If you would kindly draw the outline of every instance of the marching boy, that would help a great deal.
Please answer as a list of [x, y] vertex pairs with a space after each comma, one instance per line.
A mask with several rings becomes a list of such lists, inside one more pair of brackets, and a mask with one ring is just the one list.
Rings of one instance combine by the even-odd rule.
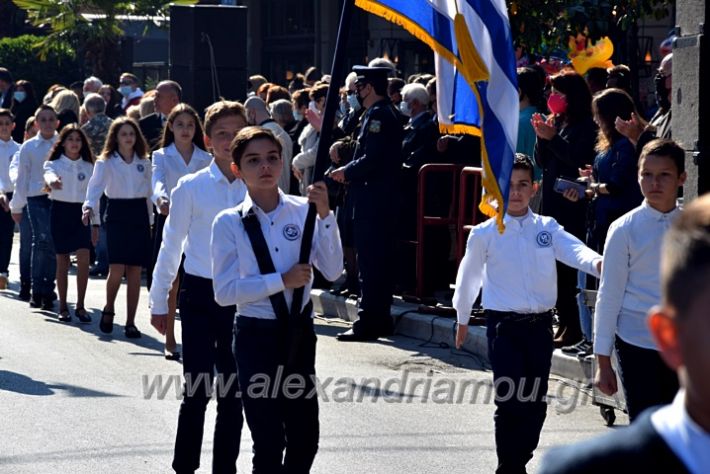
[[237, 132], [246, 125], [246, 111], [239, 102], [219, 101], [208, 107], [205, 117], [205, 142], [212, 150], [214, 158], [208, 167], [180, 179], [171, 196], [171, 211], [165, 223], [162, 243], [154, 270], [150, 296], [152, 323], [161, 334], [165, 334], [167, 325], [168, 295], [176, 276], [184, 252], [184, 274], [180, 295], [180, 313], [183, 341], [183, 370], [185, 378], [185, 392], [179, 413], [172, 468], [178, 473], [193, 472], [199, 468], [206, 407], [212, 391], [214, 375], [222, 380], [223, 392], [217, 391], [217, 415], [215, 425], [212, 466], [214, 473], [235, 473], [243, 422], [241, 399], [237, 395], [239, 388], [236, 378], [236, 365], [232, 352], [232, 335], [235, 313], [234, 305], [219, 306], [215, 301], [212, 282], [212, 266], [207, 250], [210, 244], [212, 222], [219, 212], [243, 202], [247, 187], [232, 173], [230, 145]]
[[[327, 190], [323, 181], [308, 187], [307, 198], [286, 195], [277, 188], [282, 168], [281, 144], [270, 131], [259, 127], [249, 127], [240, 131], [231, 145], [234, 173], [246, 183], [248, 193], [241, 205], [220, 213], [214, 221], [211, 244], [215, 299], [221, 305], [237, 305], [234, 346], [246, 420], [252, 434], [254, 472], [308, 473], [317, 451], [319, 435], [318, 406], [314, 388], [316, 337], [314, 333], [310, 298], [305, 298], [296, 318], [288, 316], [294, 288], [304, 287], [304, 294], [309, 295], [312, 282], [312, 266], [317, 267], [328, 280], [334, 281], [343, 271], [343, 257], [337, 223], [329, 208]], [[311, 245], [313, 249], [310, 264], [298, 264], [303, 229], [309, 202], [315, 204], [318, 216]]]
[[12, 139], [12, 132], [15, 126], [13, 113], [8, 109], [0, 108], [0, 290], [6, 290], [8, 283], [8, 268], [10, 261], [15, 223], [11, 215], [9, 204], [12, 198], [14, 186], [10, 178], [10, 166], [13, 155], [19, 150], [19, 144]]
[[511, 177], [508, 206], [504, 222], [507, 230], [500, 235], [494, 218], [474, 227], [469, 236], [466, 253], [459, 267], [453, 301], [458, 317], [455, 347], [460, 348], [467, 336], [471, 308], [482, 286], [482, 302], [487, 320], [488, 349], [496, 391], [495, 434], [498, 463], [496, 473], [525, 473], [525, 467], [537, 445], [546, 414], [546, 396], [553, 349], [552, 316], [557, 295], [556, 280], [556, 260], [598, 277], [601, 265], [601, 257], [564, 229], [552, 218], [535, 214], [527, 207], [536, 190], [533, 184], [533, 165], [528, 155], [516, 154]]

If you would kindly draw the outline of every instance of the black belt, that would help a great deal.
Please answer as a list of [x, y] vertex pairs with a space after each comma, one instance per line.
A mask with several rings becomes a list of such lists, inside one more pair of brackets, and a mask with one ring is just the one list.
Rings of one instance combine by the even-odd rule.
[[531, 323], [550, 320], [553, 315], [553, 311], [549, 310], [541, 313], [520, 313], [509, 311], [502, 311], [490, 310], [486, 309], [485, 312], [486, 317], [492, 317], [497, 319], [501, 322]]

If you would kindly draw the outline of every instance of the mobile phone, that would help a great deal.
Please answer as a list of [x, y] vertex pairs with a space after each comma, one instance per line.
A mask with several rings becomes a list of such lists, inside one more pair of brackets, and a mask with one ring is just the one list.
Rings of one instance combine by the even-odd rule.
[[552, 189], [556, 192], [560, 193], [564, 193], [568, 189], [575, 189], [581, 197], [583, 196], [587, 188], [586, 184], [562, 178], [557, 178]]

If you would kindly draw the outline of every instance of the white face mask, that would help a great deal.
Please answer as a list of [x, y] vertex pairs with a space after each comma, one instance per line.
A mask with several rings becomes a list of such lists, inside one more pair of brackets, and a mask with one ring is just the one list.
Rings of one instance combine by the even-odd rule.
[[357, 111], [361, 108], [361, 106], [357, 98], [357, 94], [349, 94], [347, 97], [348, 104], [349, 104], [352, 110]]
[[406, 116], [411, 116], [411, 109], [409, 105], [406, 101], [402, 100], [402, 102], [400, 104], [400, 111]]
[[298, 122], [302, 121], [303, 119], [304, 118], [302, 113], [298, 111], [293, 111], [293, 115], [294, 119]]

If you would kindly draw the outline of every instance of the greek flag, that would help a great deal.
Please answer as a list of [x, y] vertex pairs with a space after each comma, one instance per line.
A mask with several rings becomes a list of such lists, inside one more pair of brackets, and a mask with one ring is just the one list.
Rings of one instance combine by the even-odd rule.
[[503, 231], [503, 218], [507, 205], [510, 178], [516, 143], [519, 110], [516, 71], [512, 41], [505, 0], [355, 0], [356, 6], [401, 26], [431, 47], [436, 52], [437, 80], [437, 103], [441, 128], [446, 132], [481, 134], [484, 196], [480, 209], [488, 215], [496, 216], [499, 230]]

